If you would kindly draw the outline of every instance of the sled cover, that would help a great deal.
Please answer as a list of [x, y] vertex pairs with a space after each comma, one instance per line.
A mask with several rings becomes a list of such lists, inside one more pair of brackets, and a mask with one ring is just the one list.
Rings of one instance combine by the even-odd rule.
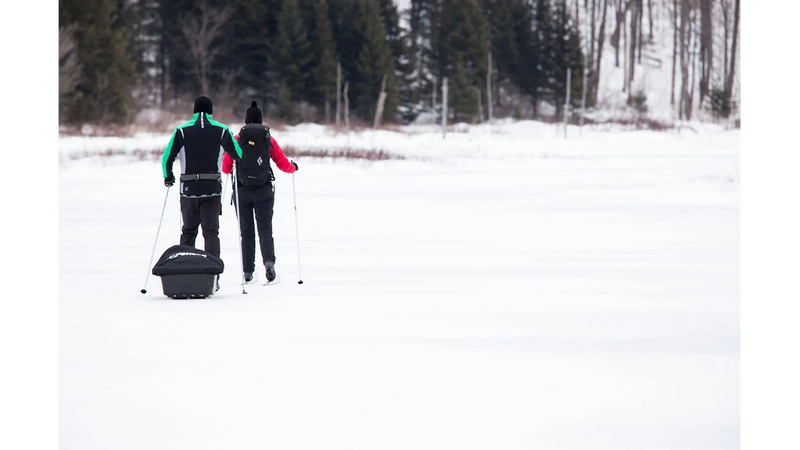
[[180, 245], [174, 245], [166, 250], [155, 265], [152, 270], [153, 275], [160, 276], [196, 274], [217, 275], [222, 273], [224, 269], [224, 265], [221, 259], [196, 248], [190, 246]]

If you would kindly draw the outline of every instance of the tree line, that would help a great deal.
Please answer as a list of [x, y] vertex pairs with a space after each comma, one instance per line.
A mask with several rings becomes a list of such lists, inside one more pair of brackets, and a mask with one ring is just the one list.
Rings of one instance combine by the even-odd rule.
[[[339, 122], [346, 102], [349, 115], [365, 123], [381, 122], [408, 123], [422, 114], [440, 111], [442, 82], [448, 79], [448, 114], [453, 121], [482, 122], [494, 111], [495, 117], [522, 116], [541, 117], [543, 105], [561, 117], [567, 93], [567, 70], [570, 74], [571, 104], [597, 105], [601, 63], [606, 38], [626, 65], [626, 87], [632, 97], [636, 63], [641, 64], [642, 48], [651, 43], [654, 5], [674, 9], [675, 45], [681, 82], [689, 79], [694, 66], [700, 67], [699, 101], [730, 103], [731, 82], [715, 83], [717, 71], [724, 65], [725, 77], [734, 77], [739, 0], [411, 0], [409, 9], [400, 11], [392, 0], [232, 0], [225, 2], [185, 0], [61, 0], [59, 11], [59, 97], [62, 124], [128, 124], [142, 108], [172, 108], [203, 94], [211, 96], [219, 108], [231, 108], [241, 115], [251, 99], [257, 99], [267, 115], [290, 121]], [[715, 64], [714, 26], [721, 11], [725, 13], [726, 37], [725, 64]], [[679, 85], [678, 106], [692, 114], [694, 84]], [[650, 13], [650, 42], [645, 34], [645, 10]]]

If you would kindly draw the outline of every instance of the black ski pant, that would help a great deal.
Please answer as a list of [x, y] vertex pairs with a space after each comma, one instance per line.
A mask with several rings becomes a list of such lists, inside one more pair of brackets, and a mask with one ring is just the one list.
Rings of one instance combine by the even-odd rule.
[[204, 241], [204, 251], [216, 257], [220, 258], [219, 217], [221, 209], [220, 196], [210, 196], [212, 197], [195, 198], [181, 197], [180, 202], [183, 221], [182, 232], [180, 239], [180, 244], [195, 247], [195, 243], [198, 233], [198, 226], [202, 226]]
[[257, 229], [259, 239], [262, 261], [276, 261], [272, 228], [272, 224], [274, 201], [274, 188], [270, 183], [262, 186], [253, 187], [237, 185], [235, 190], [238, 194], [238, 208], [241, 212], [239, 216], [241, 224], [242, 248], [242, 257], [243, 271], [247, 273], [255, 272], [255, 234]]

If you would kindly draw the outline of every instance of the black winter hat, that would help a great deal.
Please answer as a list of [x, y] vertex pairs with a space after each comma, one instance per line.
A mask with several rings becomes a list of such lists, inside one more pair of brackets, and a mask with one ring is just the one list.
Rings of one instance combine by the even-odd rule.
[[204, 112], [208, 114], [213, 114], [213, 104], [211, 99], [205, 96], [201, 96], [195, 99], [194, 108], [194, 113]]
[[262, 123], [263, 117], [262, 110], [258, 106], [256, 101], [252, 101], [251, 106], [246, 111], [245, 120], [245, 124], [252, 123]]

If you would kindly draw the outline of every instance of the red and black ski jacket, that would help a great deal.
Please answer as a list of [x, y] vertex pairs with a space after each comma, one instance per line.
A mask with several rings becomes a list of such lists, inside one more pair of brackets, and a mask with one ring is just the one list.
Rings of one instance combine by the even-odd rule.
[[[240, 142], [243, 134], [255, 133], [270, 138], [269, 158], [273, 161], [280, 170], [286, 173], [291, 173], [295, 172], [296, 168], [288, 159], [275, 139], [269, 132], [269, 128], [259, 123], [246, 124], [235, 137], [236, 142]], [[231, 174], [233, 169], [233, 160], [227, 153], [223, 157], [222, 171], [226, 174]], [[250, 138], [247, 143], [242, 143], [245, 147], [243, 151], [249, 150]], [[241, 184], [243, 177], [239, 176], [237, 181]], [[258, 140], [253, 140], [254, 144], [258, 144]], [[270, 161], [264, 161], [268, 164]]]

